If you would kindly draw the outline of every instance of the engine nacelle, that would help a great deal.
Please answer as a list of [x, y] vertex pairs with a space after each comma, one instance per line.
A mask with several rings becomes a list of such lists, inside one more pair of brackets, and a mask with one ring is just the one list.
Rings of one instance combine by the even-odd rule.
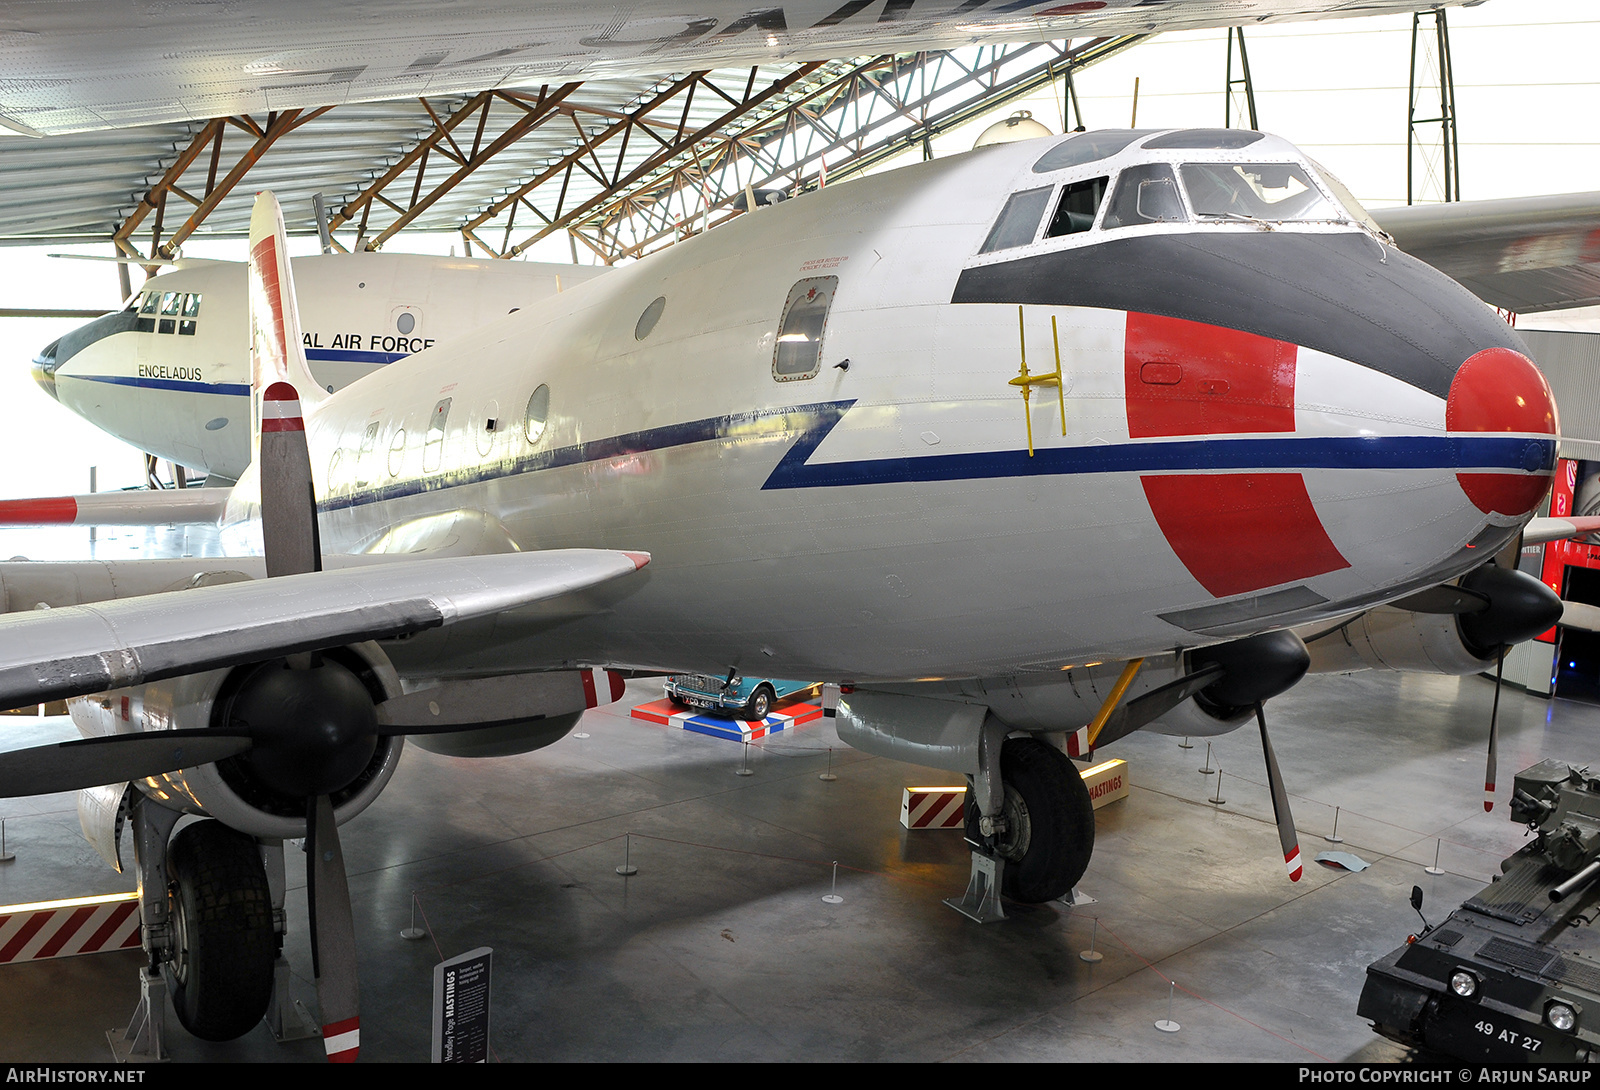
[[1495, 647], [1482, 651], [1469, 645], [1462, 635], [1455, 615], [1413, 612], [1390, 607], [1372, 609], [1339, 628], [1308, 643], [1312, 673], [1331, 673], [1378, 669], [1456, 675], [1479, 673], [1494, 663]]
[[[251, 836], [276, 839], [300, 838], [306, 835], [305, 800], [281, 794], [260, 781], [241, 757], [138, 780], [135, 785], [154, 802], [183, 813], [207, 815]], [[68, 709], [79, 731], [88, 737], [177, 729], [221, 728], [219, 703], [226, 703], [230, 682], [251, 667], [215, 670], [71, 700]], [[398, 764], [404, 741], [402, 737], [380, 737], [372, 758], [350, 784], [331, 794], [337, 822], [342, 824], [362, 811], [383, 791]], [[356, 675], [376, 703], [401, 695], [401, 682], [379, 646], [368, 642], [321, 652]]]
[[[1555, 625], [1562, 618], [1563, 602], [1550, 588], [1526, 573], [1489, 564], [1460, 579], [1458, 588], [1472, 600], [1445, 604], [1401, 601], [1414, 608], [1379, 607], [1308, 643], [1314, 672], [1346, 672], [1367, 669], [1385, 669], [1460, 675], [1480, 672], [1495, 661], [1499, 647], [1527, 640]], [[1427, 612], [1445, 607], [1455, 612]]]
[[1227, 714], [1220, 714], [1215, 710], [1201, 706], [1196, 700], [1191, 699], [1166, 712], [1143, 728], [1147, 731], [1175, 737], [1192, 737], [1209, 738], [1229, 733], [1255, 720], [1253, 710], [1231, 711]]

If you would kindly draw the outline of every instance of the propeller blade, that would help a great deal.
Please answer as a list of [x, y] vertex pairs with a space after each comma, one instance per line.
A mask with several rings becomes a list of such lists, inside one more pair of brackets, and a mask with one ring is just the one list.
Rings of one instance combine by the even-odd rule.
[[314, 975], [322, 1014], [324, 1046], [330, 1062], [355, 1062], [359, 1049], [359, 997], [353, 917], [343, 856], [331, 801], [327, 795], [319, 795], [308, 801], [307, 874], [310, 933]]
[[1497, 745], [1498, 731], [1497, 720], [1503, 676], [1503, 669], [1506, 651], [1505, 645], [1501, 645], [1498, 652], [1494, 695], [1489, 730], [1488, 747], [1485, 778], [1485, 791], [1484, 808], [1486, 812], [1491, 812], [1494, 804], [1494, 795], [1497, 772]]
[[1591, 632], [1600, 631], [1600, 607], [1589, 604], [1562, 600], [1562, 612], [1559, 623], [1562, 627]]
[[298, 393], [290, 383], [279, 381], [269, 386], [262, 395], [260, 450], [261, 517], [266, 568], [269, 577], [321, 571], [320, 543], [310, 460]]
[[1260, 730], [1270, 792], [1285, 862], [1291, 881], [1298, 882], [1303, 872], [1297, 834], [1278, 763], [1269, 738], [1262, 705], [1259, 701], [1254, 707]]
[[245, 752], [252, 744], [248, 736], [203, 729], [193, 729], [106, 736], [33, 747], [0, 754], [0, 797], [20, 797], [68, 791], [133, 780], [188, 767], [212, 763]]

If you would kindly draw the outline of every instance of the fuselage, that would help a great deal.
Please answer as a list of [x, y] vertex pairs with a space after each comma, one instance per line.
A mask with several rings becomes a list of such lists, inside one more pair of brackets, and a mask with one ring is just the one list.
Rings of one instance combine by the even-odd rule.
[[[987, 677], [1167, 651], [1342, 614], [1451, 578], [1482, 562], [1538, 504], [1554, 462], [1555, 405], [1509, 326], [1455, 283], [1385, 244], [1331, 180], [1286, 142], [1254, 133], [1087, 134], [997, 147], [849, 183], [757, 213], [539, 303], [489, 328], [398, 362], [327, 397], [308, 416], [324, 550], [397, 552], [589, 546], [649, 551], [652, 564], [623, 591], [414, 638], [390, 649], [402, 672], [443, 675], [587, 662], [855, 681]], [[229, 518], [249, 519], [254, 482], [245, 476]], [[1010, 382], [1057, 369], [1062, 386]]]
[[[35, 360], [35, 377], [43, 388], [84, 419], [139, 448], [205, 473], [236, 480], [251, 460], [246, 280], [243, 263], [190, 260], [144, 284], [119, 311], [103, 316], [46, 347]], [[338, 389], [384, 365], [451, 340], [607, 270], [589, 267], [376, 253], [298, 257], [294, 262], [307, 361], [324, 388]]]

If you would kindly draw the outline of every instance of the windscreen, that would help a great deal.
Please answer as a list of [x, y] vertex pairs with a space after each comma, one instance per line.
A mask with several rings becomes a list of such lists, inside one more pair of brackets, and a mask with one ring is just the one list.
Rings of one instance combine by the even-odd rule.
[[1202, 163], [1184, 165], [1179, 169], [1192, 205], [1199, 218], [1254, 219], [1277, 222], [1323, 220], [1340, 220], [1344, 217], [1313, 183], [1303, 167], [1292, 163]]

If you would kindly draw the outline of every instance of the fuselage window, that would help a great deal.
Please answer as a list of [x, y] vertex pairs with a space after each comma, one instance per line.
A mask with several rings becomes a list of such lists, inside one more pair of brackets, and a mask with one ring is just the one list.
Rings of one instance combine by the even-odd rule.
[[1011, 194], [979, 252], [986, 253], [1022, 246], [1032, 242], [1044, 213], [1051, 189], [1045, 187]]
[[539, 444], [546, 429], [549, 413], [550, 392], [547, 385], [541, 383], [531, 395], [527, 406], [525, 422], [525, 433], [529, 444]]
[[378, 420], [367, 424], [359, 445], [356, 468], [356, 487], [365, 487], [370, 479], [373, 457], [380, 428]]
[[161, 318], [158, 327], [158, 332], [164, 334], [176, 333], [176, 317], [180, 312], [185, 293], [173, 292], [163, 293], [160, 310]]
[[773, 377], [778, 381], [792, 381], [813, 378], [820, 369], [821, 345], [827, 318], [838, 284], [838, 277], [816, 277], [801, 280], [790, 289], [780, 323], [773, 365]]
[[657, 297], [642, 312], [636, 324], [634, 335], [636, 340], [642, 341], [651, 333], [659, 320], [664, 310], [666, 302], [665, 297]]
[[179, 322], [178, 329], [179, 334], [193, 336], [196, 331], [196, 320], [200, 309], [201, 293], [189, 293], [184, 300], [181, 312], [182, 317]]
[[140, 316], [137, 321], [136, 330], [142, 332], [155, 332], [156, 326], [155, 316], [159, 308], [160, 298], [160, 293], [152, 291], [143, 294], [139, 309]]
[[445, 397], [436, 404], [431, 414], [429, 426], [424, 445], [423, 460], [423, 471], [427, 473], [436, 471], [441, 463], [446, 424], [452, 400]]
[[1154, 223], [1185, 222], [1187, 218], [1171, 166], [1164, 163], [1134, 165], [1122, 171], [1115, 191], [1104, 218], [1103, 227], [1107, 229]]
[[387, 462], [388, 473], [392, 477], [398, 475], [403, 467], [405, 449], [407, 436], [404, 428], [398, 428], [395, 433], [391, 442]]
[[1109, 182], [1107, 176], [1069, 184], [1064, 189], [1046, 233], [1047, 238], [1087, 231], [1091, 229]]

